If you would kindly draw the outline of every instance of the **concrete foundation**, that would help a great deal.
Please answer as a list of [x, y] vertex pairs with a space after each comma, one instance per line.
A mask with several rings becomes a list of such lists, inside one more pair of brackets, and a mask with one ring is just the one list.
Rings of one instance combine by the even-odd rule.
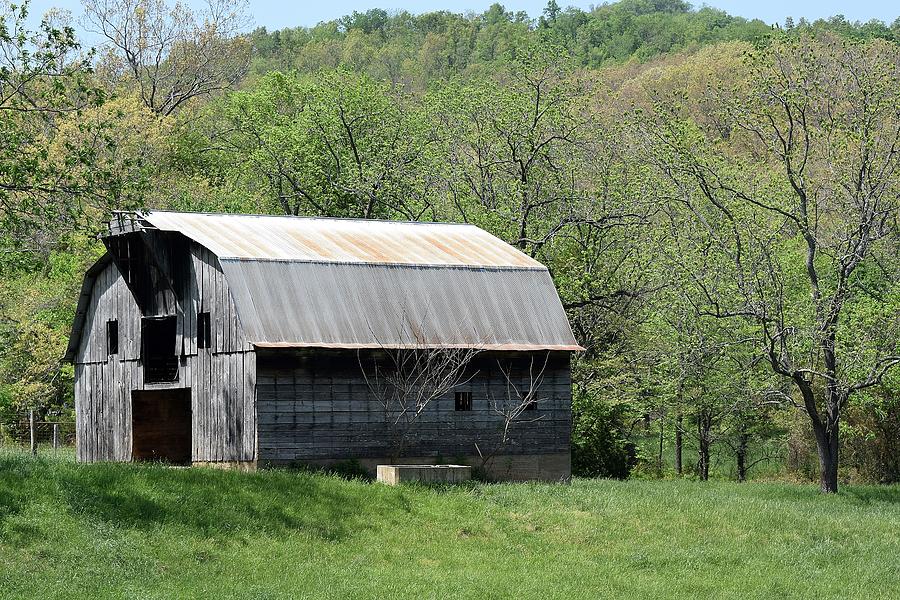
[[471, 479], [471, 467], [463, 465], [377, 465], [377, 480], [388, 485], [395, 485], [405, 482], [432, 483], [460, 483]]
[[[562, 453], [534, 455], [501, 455], [494, 457], [484, 466], [483, 473], [489, 481], [526, 481], [569, 482], [571, 478], [571, 461], [570, 452]], [[303, 465], [318, 467], [329, 467], [352, 460], [356, 462], [372, 475], [377, 475], [377, 466], [391, 463], [387, 456], [377, 458], [337, 458], [300, 461], [259, 461], [260, 467], [285, 467]], [[455, 464], [473, 467], [473, 472], [482, 468], [482, 457], [474, 456], [452, 457]], [[435, 465], [436, 457], [405, 457], [401, 459], [404, 465]]]
[[201, 467], [217, 469], [234, 470], [244, 472], [255, 472], [257, 469], [257, 465], [256, 461], [218, 461], [214, 462], [210, 461], [195, 461], [191, 463], [191, 467]]

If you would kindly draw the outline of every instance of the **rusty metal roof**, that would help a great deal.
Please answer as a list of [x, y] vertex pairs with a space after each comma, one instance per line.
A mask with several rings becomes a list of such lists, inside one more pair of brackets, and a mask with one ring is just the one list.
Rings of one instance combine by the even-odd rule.
[[335, 347], [341, 348], [416, 347], [472, 347], [497, 350], [579, 350], [547, 269], [474, 268], [470, 267], [417, 267], [371, 264], [331, 264], [310, 262], [222, 260], [222, 265], [246, 335], [256, 346]]
[[163, 212], [152, 211], [141, 215], [145, 220], [160, 230], [177, 231], [205, 246], [220, 258], [282, 260], [339, 263], [358, 263], [533, 268], [544, 268], [537, 261], [476, 226], [463, 224], [409, 222], [323, 218]]
[[152, 211], [119, 219], [122, 232], [133, 226], [179, 233], [210, 249], [219, 259], [247, 339], [257, 347], [327, 347], [332, 348], [475, 347], [487, 350], [580, 350], [547, 268], [494, 236], [472, 225], [361, 220], [165, 212]]

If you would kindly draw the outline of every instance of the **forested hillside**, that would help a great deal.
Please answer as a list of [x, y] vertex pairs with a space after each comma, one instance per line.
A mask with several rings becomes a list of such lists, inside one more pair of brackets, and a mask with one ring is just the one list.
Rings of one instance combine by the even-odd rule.
[[16, 421], [30, 407], [49, 417], [72, 411], [72, 369], [61, 363], [83, 271], [104, 249], [96, 239], [111, 211], [144, 208], [470, 222], [479, 225], [549, 266], [581, 346], [574, 365], [574, 466], [582, 475], [684, 475], [743, 478], [760, 475], [818, 479], [831, 492], [839, 480], [900, 481], [900, 285], [900, 19], [891, 24], [798, 20], [775, 27], [674, 0], [626, 0], [584, 12], [550, 3], [537, 21], [496, 4], [482, 14], [364, 12], [308, 28], [249, 31], [239, 4], [216, 2], [203, 14], [159, 2], [85, 0], [84, 27], [97, 32], [106, 45], [84, 49], [66, 17], [53, 13], [36, 32], [24, 27], [28, 7], [2, 5], [0, 105], [0, 421]]

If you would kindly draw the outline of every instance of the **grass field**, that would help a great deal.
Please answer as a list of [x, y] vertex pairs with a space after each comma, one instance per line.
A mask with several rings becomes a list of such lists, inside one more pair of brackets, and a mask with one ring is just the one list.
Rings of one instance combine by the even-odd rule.
[[764, 483], [576, 480], [572, 485], [519, 484], [483, 485], [453, 488], [392, 487], [324, 475], [284, 471], [249, 473], [127, 465], [75, 465], [70, 458], [40, 459], [0, 452], [0, 597], [191, 598], [413, 597], [418, 598], [644, 598], [679, 597], [764, 598], [900, 598], [900, 487], [849, 487], [833, 498], [819, 495], [813, 486]]

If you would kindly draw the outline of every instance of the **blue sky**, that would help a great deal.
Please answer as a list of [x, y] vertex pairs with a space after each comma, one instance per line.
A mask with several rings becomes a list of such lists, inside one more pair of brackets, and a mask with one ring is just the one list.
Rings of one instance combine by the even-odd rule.
[[[364, 11], [370, 8], [405, 9], [416, 13], [442, 9], [457, 12], [482, 12], [491, 4], [492, 0], [429, 0], [416, 2], [407, 0], [332, 0], [328, 2], [280, 2], [272, 0], [251, 1], [248, 8], [254, 23], [272, 29], [301, 25], [310, 26], [322, 21], [334, 19], [355, 10]], [[744, 1], [726, 0], [710, 0], [704, 3], [725, 10], [731, 14], [752, 18], [758, 18], [768, 23], [783, 22], [788, 15], [797, 19], [802, 16], [810, 20], [840, 14], [851, 20], [865, 21], [875, 18], [890, 23], [900, 15], [900, 6], [895, 1], [857, 0], [804, 0], [795, 2], [772, 0]], [[37, 18], [53, 6], [68, 10], [77, 17], [81, 12], [80, 0], [31, 0], [32, 17]], [[523, 10], [536, 17], [546, 4], [546, 0], [510, 0], [502, 3], [510, 10]], [[603, 1], [557, 0], [561, 6], [575, 6], [586, 9]], [[185, 0], [188, 5], [203, 6], [202, 0]], [[693, 2], [698, 5], [704, 2]]]

